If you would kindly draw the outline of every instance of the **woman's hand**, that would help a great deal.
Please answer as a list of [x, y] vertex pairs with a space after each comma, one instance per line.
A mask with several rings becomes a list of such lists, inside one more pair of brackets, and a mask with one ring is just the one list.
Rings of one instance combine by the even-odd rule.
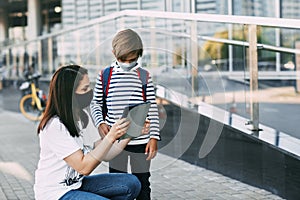
[[114, 124], [111, 128], [107, 135], [107, 136], [111, 137], [113, 141], [114, 141], [124, 135], [127, 131], [129, 127], [130, 123], [130, 121], [125, 118], [121, 118], [123, 119], [120, 119], [114, 123]]
[[146, 119], [142, 130], [142, 135], [147, 135], [149, 133], [150, 127], [150, 120]]

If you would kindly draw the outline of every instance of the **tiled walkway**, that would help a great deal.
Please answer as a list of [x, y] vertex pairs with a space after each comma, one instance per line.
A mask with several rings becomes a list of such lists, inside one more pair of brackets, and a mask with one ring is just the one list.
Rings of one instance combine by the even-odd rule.
[[[180, 160], [176, 160], [163, 154], [159, 154], [153, 161], [152, 166], [152, 175], [151, 179], [152, 189], [152, 198], [155, 200], [161, 200], [170, 199], [175, 200], [180, 199], [189, 200], [201, 199], [209, 200], [228, 199], [232, 200], [239, 199], [282, 199], [262, 189], [256, 188], [200, 167], [192, 165]], [[36, 124], [27, 120], [19, 113], [5, 111], [0, 107], [0, 175], [0, 200], [10, 200], [19, 199], [21, 200], [34, 199], [33, 189], [32, 188], [34, 181], [34, 171], [37, 164], [39, 151], [38, 142], [38, 138], [36, 134]], [[107, 165], [104, 163], [93, 172], [98, 173], [107, 172]]]

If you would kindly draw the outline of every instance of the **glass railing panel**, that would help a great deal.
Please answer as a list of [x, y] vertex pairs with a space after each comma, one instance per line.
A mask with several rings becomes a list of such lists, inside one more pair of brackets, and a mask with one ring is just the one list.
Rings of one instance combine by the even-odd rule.
[[[112, 39], [119, 30], [126, 28], [132, 28], [140, 34], [144, 44], [144, 54], [139, 63], [150, 71], [156, 85], [164, 87], [166, 94], [165, 98], [171, 101], [198, 111], [203, 103], [220, 108], [227, 114], [238, 117], [241, 122], [239, 126], [249, 129], [246, 124], [252, 118], [251, 106], [254, 100], [259, 103], [259, 121], [262, 127], [266, 125], [273, 127], [275, 131], [285, 131], [292, 134], [289, 130], [297, 121], [290, 121], [280, 120], [280, 113], [285, 113], [280, 109], [287, 105], [288, 110], [295, 111], [297, 107], [298, 93], [300, 86], [296, 72], [299, 61], [299, 52], [296, 56], [295, 50], [300, 48], [299, 39], [299, 29], [277, 27], [271, 19], [265, 19], [272, 24], [268, 26], [257, 26], [257, 40], [258, 90], [253, 92], [258, 95], [256, 99], [251, 99], [250, 92], [250, 70], [253, 66], [248, 65], [252, 58], [249, 55], [249, 26], [246, 22], [255, 18], [244, 18], [243, 22], [238, 21], [234, 23], [220, 22], [220, 16], [213, 15], [209, 18], [201, 18], [192, 14], [173, 13], [168, 16], [163, 13], [154, 14], [146, 12], [140, 13], [122, 13], [114, 15], [106, 19], [84, 24], [75, 29], [68, 29], [27, 43], [16, 45], [1, 49], [1, 56], [6, 58], [6, 64], [8, 69], [4, 74], [10, 78], [19, 78], [23, 71], [34, 63], [34, 68], [45, 76], [50, 75], [61, 65], [72, 63], [83, 65], [89, 69], [89, 73], [92, 83], [96, 78], [99, 70], [111, 64], [114, 60], [111, 44]], [[275, 128], [281, 121], [288, 125], [286, 130]], [[228, 119], [223, 118], [224, 122], [229, 123]], [[232, 125], [236, 126], [233, 119]], [[259, 23], [265, 24], [265, 20]], [[228, 17], [229, 21], [234, 19]], [[292, 24], [293, 20], [287, 23]], [[25, 52], [27, 56], [22, 56]], [[271, 95], [271, 91], [276, 93]]]
[[37, 70], [38, 66], [36, 65], [38, 56], [37, 55], [37, 50], [39, 47], [39, 43], [37, 42], [31, 42], [33, 43], [21, 45], [11, 46], [11, 48], [6, 49], [3, 51], [1, 53], [4, 60], [3, 65], [4, 69], [3, 76], [8, 79], [12, 79], [15, 80], [19, 79], [23, 79], [27, 72], [28, 73]]
[[119, 22], [115, 21], [112, 21], [101, 24], [96, 24], [89, 27], [88, 29], [81, 32], [82, 33], [80, 41], [83, 42], [87, 41], [86, 46], [81, 47], [87, 50], [81, 51], [80, 55], [81, 59], [78, 63], [88, 68], [89, 72], [90, 80], [95, 81], [98, 74], [100, 70], [110, 65], [114, 61], [114, 57], [112, 51], [112, 39], [118, 30], [118, 26]]
[[[299, 54], [295, 53], [297, 46], [297, 40], [299, 39], [300, 35], [299, 29], [269, 28], [262, 27], [258, 35], [259, 42], [263, 46], [258, 48], [258, 67], [259, 71], [258, 76], [258, 89], [255, 93], [254, 101], [259, 103], [259, 117], [260, 127], [262, 130], [260, 136], [274, 144], [295, 153], [299, 152], [299, 148], [295, 148], [297, 141], [300, 137], [296, 128], [299, 105], [300, 100], [299, 91], [297, 84], [299, 81], [299, 77], [297, 77], [297, 62], [299, 59]], [[248, 90], [246, 90], [247, 96], [250, 96]]]

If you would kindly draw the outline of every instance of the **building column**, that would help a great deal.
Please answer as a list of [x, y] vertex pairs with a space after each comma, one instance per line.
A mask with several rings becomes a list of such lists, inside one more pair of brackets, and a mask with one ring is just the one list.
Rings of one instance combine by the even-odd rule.
[[[229, 67], [228, 71], [231, 72], [233, 72], [233, 45], [228, 45], [228, 53]], [[228, 39], [231, 40], [233, 39], [233, 24], [229, 23], [228, 26]], [[228, 15], [233, 15], [233, 0], [228, 0], [228, 5], [227, 3], [228, 11]]]
[[[296, 55], [296, 92], [299, 93], [300, 93], [300, 54], [296, 54], [295, 57]], [[295, 48], [300, 50], [300, 41], [296, 41], [295, 46]]]
[[0, 43], [1, 43], [7, 40], [8, 38], [8, 16], [6, 10], [2, 9], [0, 9]]
[[34, 39], [38, 36], [41, 35], [42, 25], [41, 19], [42, 17], [41, 12], [41, 8], [40, 1], [38, 0], [28, 0], [28, 17], [27, 15], [28, 24], [27, 39], [30, 40]]
[[165, 4], [164, 2], [165, 6], [165, 11], [170, 12], [172, 12], [173, 11], [172, 6], [172, 1], [170, 0], [165, 0]]
[[[276, 0], [275, 3], [275, 17], [278, 18], [282, 18], [282, 12], [281, 14], [282, 6], [282, 1], [280, 0]], [[275, 31], [275, 45], [277, 46], [281, 46], [281, 32], [280, 28], [276, 28]], [[278, 72], [280, 71], [281, 61], [281, 56], [279, 52], [276, 52], [276, 71]]]

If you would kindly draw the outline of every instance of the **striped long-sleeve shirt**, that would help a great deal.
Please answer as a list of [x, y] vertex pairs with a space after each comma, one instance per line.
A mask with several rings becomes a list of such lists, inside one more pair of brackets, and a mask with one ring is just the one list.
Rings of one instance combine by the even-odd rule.
[[[144, 102], [143, 98], [142, 89], [142, 83], [137, 74], [137, 70], [129, 71], [125, 71], [116, 64], [114, 63], [110, 66], [113, 66], [112, 76], [108, 88], [108, 92], [106, 100], [108, 111], [104, 122], [102, 114], [103, 96], [103, 92], [101, 76], [101, 72], [98, 74], [94, 90], [94, 96], [90, 106], [91, 110], [92, 117], [95, 125], [97, 128], [102, 123], [106, 123], [111, 126], [121, 117], [124, 109], [128, 105], [138, 104]], [[154, 87], [151, 76], [149, 76], [146, 92], [147, 97], [147, 101], [152, 102], [147, 117], [150, 121], [150, 130], [148, 135], [143, 135], [139, 137], [135, 138], [130, 141], [129, 145], [144, 144], [149, 142], [149, 138], [154, 138], [160, 141], [159, 126], [159, 121], [157, 105], [156, 103]]]

